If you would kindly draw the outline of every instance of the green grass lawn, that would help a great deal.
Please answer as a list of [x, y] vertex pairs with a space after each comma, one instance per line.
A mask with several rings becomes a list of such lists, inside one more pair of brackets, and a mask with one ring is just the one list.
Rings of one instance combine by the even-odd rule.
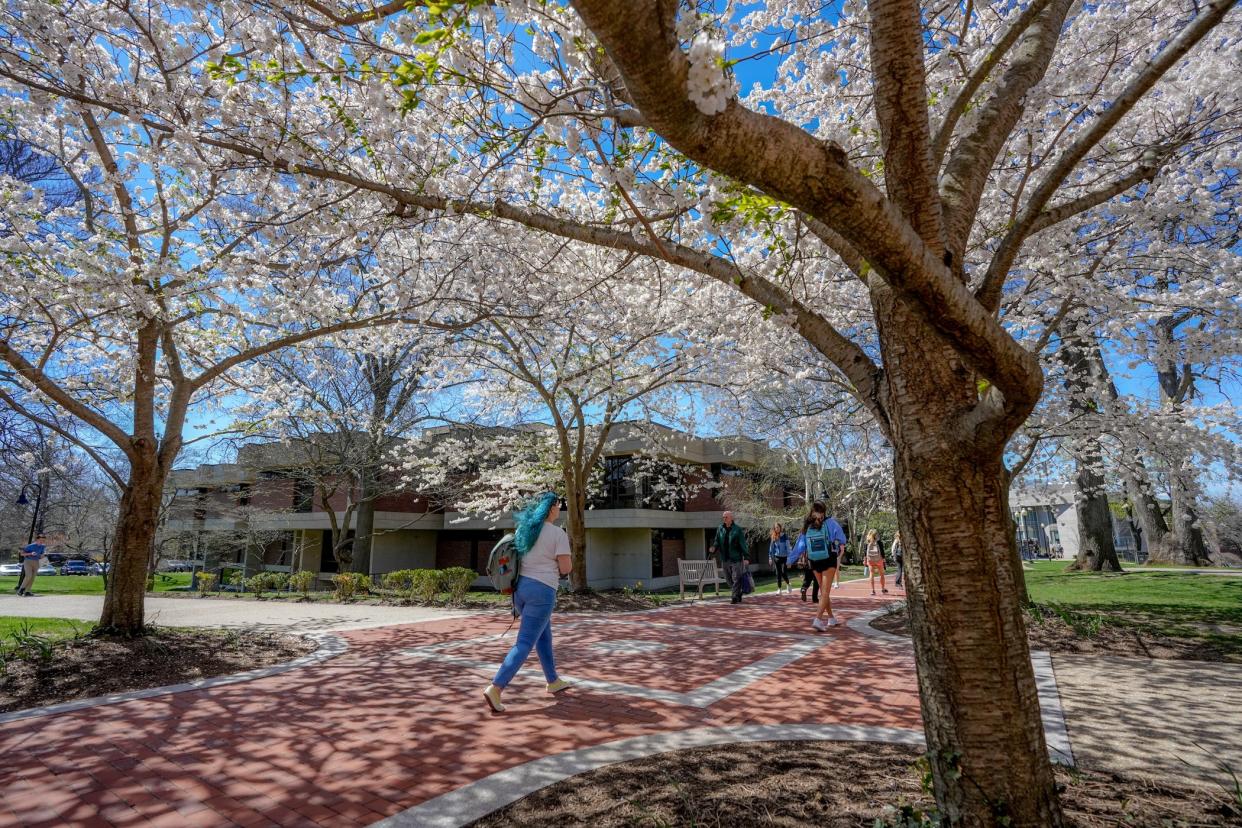
[[1072, 623], [1106, 623], [1110, 625], [1131, 627], [1141, 632], [1202, 640], [1230, 652], [1242, 649], [1242, 578], [1180, 573], [1175, 570], [1135, 571], [1124, 573], [1066, 572], [1066, 562], [1037, 562], [1025, 571], [1027, 585], [1032, 601], [1052, 608]]
[[48, 641], [62, 640], [85, 634], [95, 626], [93, 622], [62, 618], [32, 618], [5, 616], [0, 616], [0, 653], [10, 652], [20, 645], [23, 638], [28, 635], [36, 635]]
[[[100, 576], [50, 575], [36, 577], [33, 591], [37, 594], [104, 594], [104, 579]], [[155, 592], [163, 592], [188, 587], [191, 577], [190, 573], [160, 573], [155, 578]], [[18, 580], [16, 576], [2, 576], [0, 580], [0, 592], [12, 592], [15, 588]]]

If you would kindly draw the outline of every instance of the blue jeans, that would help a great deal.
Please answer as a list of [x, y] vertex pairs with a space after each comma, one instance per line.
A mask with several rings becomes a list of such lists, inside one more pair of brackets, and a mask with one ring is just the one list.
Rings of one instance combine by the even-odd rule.
[[529, 578], [520, 577], [514, 596], [514, 605], [521, 619], [517, 640], [505, 658], [493, 681], [496, 687], [503, 689], [510, 683], [534, 648], [537, 654], [547, 682], [552, 684], [557, 678], [551, 632], [551, 615], [556, 602], [556, 589]]

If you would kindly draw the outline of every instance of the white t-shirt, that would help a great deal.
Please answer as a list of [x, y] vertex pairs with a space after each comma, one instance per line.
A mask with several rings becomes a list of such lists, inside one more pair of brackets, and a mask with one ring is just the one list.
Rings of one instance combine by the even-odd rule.
[[571, 555], [569, 539], [565, 530], [549, 522], [545, 522], [535, 543], [527, 554], [521, 558], [520, 577], [527, 577], [549, 586], [554, 589], [558, 588], [560, 577], [556, 559], [559, 555]]

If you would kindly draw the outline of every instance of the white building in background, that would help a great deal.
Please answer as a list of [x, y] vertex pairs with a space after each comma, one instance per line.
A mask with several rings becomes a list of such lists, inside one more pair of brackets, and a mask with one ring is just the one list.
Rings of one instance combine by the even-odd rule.
[[[1077, 513], [1074, 506], [1075, 486], [1067, 483], [1059, 485], [1035, 485], [1011, 489], [1009, 503], [1012, 516], [1015, 522], [1019, 549], [1033, 544], [1040, 556], [1071, 559], [1077, 557], [1080, 547]], [[1112, 513], [1113, 538], [1118, 556], [1126, 560], [1136, 561], [1146, 557], [1146, 550], [1139, 550], [1129, 521]]]

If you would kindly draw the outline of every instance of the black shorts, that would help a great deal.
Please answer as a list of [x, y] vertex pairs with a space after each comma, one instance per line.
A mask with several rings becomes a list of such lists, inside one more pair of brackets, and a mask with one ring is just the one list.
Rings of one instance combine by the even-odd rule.
[[837, 567], [838, 559], [838, 555], [832, 553], [829, 557], [819, 560], [809, 560], [811, 568], [814, 572], [821, 573]]

